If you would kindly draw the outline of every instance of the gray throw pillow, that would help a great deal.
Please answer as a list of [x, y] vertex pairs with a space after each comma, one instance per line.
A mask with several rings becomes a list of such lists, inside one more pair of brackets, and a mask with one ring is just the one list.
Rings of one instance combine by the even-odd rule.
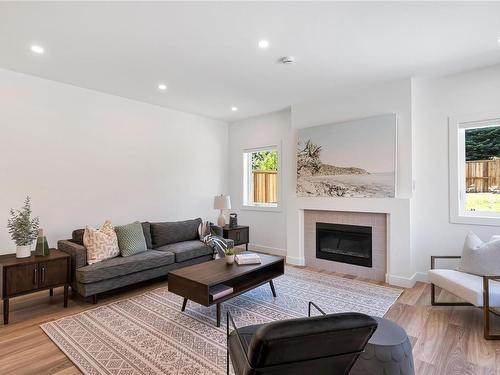
[[125, 257], [140, 253], [146, 251], [147, 247], [142, 225], [138, 221], [133, 223], [125, 225], [115, 227], [115, 231], [118, 239], [118, 245], [122, 256]]
[[464, 272], [481, 276], [489, 276], [500, 275], [500, 239], [494, 237], [488, 242], [483, 242], [477, 235], [472, 232], [469, 232], [466, 238], [463, 250], [460, 264], [457, 270]]

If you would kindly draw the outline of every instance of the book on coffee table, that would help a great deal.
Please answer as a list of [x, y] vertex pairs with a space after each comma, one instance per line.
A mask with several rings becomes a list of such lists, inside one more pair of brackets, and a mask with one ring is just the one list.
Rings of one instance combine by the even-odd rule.
[[223, 284], [217, 284], [219, 285], [212, 286], [209, 291], [210, 297], [212, 301], [214, 301], [230, 294], [234, 291], [233, 287], [228, 286]]
[[235, 259], [236, 263], [240, 265], [255, 264], [259, 264], [261, 263], [261, 259], [259, 255], [254, 253], [242, 253], [240, 254], [236, 254]]

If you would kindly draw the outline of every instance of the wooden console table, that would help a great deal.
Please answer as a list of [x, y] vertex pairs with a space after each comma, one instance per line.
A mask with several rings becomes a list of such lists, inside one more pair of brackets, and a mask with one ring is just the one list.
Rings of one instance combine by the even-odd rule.
[[64, 286], [64, 307], [68, 306], [68, 289], [70, 282], [70, 255], [56, 249], [50, 249], [49, 256], [32, 256], [28, 258], [16, 258], [15, 254], [0, 255], [0, 290], [3, 303], [3, 316], [4, 324], [8, 324], [9, 318], [9, 302], [10, 298], [48, 289], [51, 296], [53, 295], [53, 288], [57, 287]]

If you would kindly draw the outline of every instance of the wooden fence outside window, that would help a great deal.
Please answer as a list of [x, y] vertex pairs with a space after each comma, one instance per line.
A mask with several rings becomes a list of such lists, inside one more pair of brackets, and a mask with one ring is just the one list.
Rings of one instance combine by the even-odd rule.
[[467, 161], [465, 170], [466, 182], [466, 188], [467, 192], [490, 192], [490, 188], [496, 187], [500, 187], [500, 158], [495, 160], [483, 160]]
[[252, 171], [253, 179], [253, 198], [255, 203], [277, 203], [277, 171]]

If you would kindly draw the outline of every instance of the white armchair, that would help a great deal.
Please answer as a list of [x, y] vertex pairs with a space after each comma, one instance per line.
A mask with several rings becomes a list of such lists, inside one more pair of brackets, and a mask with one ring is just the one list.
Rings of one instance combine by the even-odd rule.
[[[492, 334], [490, 331], [490, 312], [499, 315], [494, 311], [489, 309], [493, 307], [500, 307], [500, 283], [495, 280], [500, 280], [500, 275], [496, 276], [479, 276], [451, 269], [440, 269], [435, 267], [435, 263], [436, 259], [460, 259], [462, 256], [431, 256], [431, 269], [428, 273], [429, 280], [431, 283], [431, 304], [438, 306], [474, 306], [483, 308], [484, 314], [484, 339], [500, 339], [500, 334]], [[435, 287], [437, 286], [453, 294], [467, 302], [438, 302], [436, 299]]]

